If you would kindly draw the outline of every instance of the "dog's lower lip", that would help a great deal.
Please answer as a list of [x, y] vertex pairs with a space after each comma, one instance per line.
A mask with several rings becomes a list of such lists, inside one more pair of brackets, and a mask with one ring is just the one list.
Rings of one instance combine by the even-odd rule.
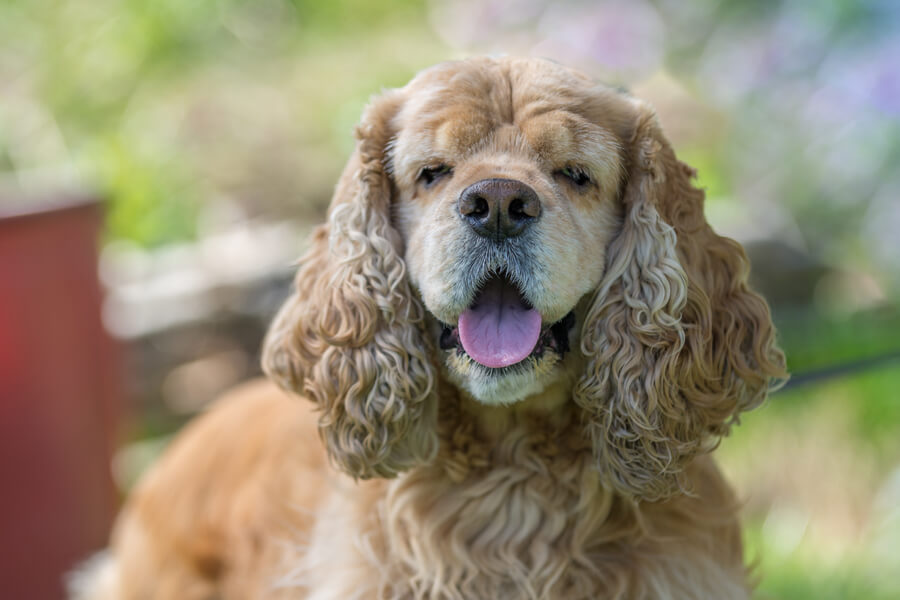
[[[575, 323], [574, 311], [569, 311], [562, 319], [543, 329], [534, 350], [529, 356], [541, 355], [547, 347], [561, 355], [566, 353], [570, 349], [569, 344], [568, 334]], [[442, 328], [439, 340], [439, 347], [443, 350], [455, 350], [460, 353], [466, 354], [459, 339], [459, 334], [457, 326], [442, 323]], [[502, 371], [502, 369], [492, 369], [488, 367], [483, 368], [493, 371]]]
[[442, 331], [440, 337], [439, 344], [441, 349], [446, 350], [455, 348], [460, 345], [458, 333], [458, 329], [454, 326], [443, 324]]

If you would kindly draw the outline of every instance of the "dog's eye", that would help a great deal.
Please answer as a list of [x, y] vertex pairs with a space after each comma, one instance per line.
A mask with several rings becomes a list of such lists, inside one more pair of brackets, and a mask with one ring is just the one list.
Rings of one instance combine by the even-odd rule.
[[426, 187], [431, 185], [441, 178], [452, 174], [452, 167], [445, 164], [441, 164], [433, 167], [426, 167], [421, 170], [418, 177], [419, 181], [423, 182]]
[[583, 187], [591, 183], [591, 178], [584, 169], [576, 166], [568, 166], [556, 172], [570, 181], [575, 185], [579, 187]]

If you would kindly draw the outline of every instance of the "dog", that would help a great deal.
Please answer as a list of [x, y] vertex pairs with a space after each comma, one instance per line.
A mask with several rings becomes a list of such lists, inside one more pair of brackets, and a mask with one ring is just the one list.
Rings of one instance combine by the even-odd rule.
[[271, 382], [252, 382], [232, 392], [185, 430], [132, 493], [115, 526], [110, 549], [74, 578], [73, 597], [83, 599], [447, 599], [748, 599], [754, 578], [743, 561], [736, 497], [708, 454], [744, 411], [757, 407], [786, 373], [766, 302], [747, 286], [749, 264], [740, 245], [713, 232], [703, 216], [703, 192], [692, 185], [693, 169], [678, 161], [650, 106], [549, 60], [504, 57], [444, 63], [423, 71], [402, 89], [386, 91], [369, 104], [356, 131], [357, 146], [337, 185], [326, 223], [316, 229], [297, 273], [292, 294], [275, 318], [264, 343], [263, 366]]

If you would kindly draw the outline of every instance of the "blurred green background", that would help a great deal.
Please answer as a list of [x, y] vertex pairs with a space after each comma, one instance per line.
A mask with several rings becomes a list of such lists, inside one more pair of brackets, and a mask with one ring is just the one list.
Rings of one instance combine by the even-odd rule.
[[129, 350], [129, 387], [135, 419], [117, 471], [125, 487], [172, 429], [223, 388], [255, 373], [259, 335], [278, 302], [307, 228], [322, 218], [338, 173], [352, 146], [351, 129], [370, 95], [402, 84], [430, 63], [481, 53], [525, 54], [552, 57], [653, 102], [681, 158], [697, 168], [708, 195], [707, 216], [717, 229], [745, 243], [754, 263], [754, 281], [771, 302], [794, 380], [723, 442], [719, 455], [745, 502], [748, 556], [758, 564], [759, 598], [900, 599], [900, 240], [900, 2], [825, 0], [819, 2], [679, 0], [554, 1], [542, 0], [437, 1], [289, 0], [3, 0], [0, 4], [0, 176], [5, 187], [23, 191], [92, 189], [104, 199], [107, 217], [100, 271], [110, 296], [103, 317]]

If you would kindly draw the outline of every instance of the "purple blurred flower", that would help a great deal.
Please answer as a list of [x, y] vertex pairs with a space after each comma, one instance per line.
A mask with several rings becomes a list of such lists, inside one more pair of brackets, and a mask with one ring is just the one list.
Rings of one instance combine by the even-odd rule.
[[873, 109], [893, 117], [900, 117], [900, 69], [898, 69], [898, 57], [900, 57], [900, 42], [895, 37], [884, 40], [876, 40], [864, 46], [837, 46], [818, 70], [818, 80], [825, 86], [833, 90], [834, 94], [843, 98], [847, 108], [853, 110]]
[[445, 43], [455, 48], [471, 50], [475, 47], [496, 51], [506, 45], [512, 33], [519, 29], [528, 28], [547, 6], [546, 0], [433, 0], [430, 4], [430, 21], [435, 30]]
[[793, 5], [787, 5], [771, 21], [752, 24], [727, 23], [719, 26], [705, 47], [698, 70], [698, 76], [717, 99], [727, 104], [735, 104], [754, 94], [776, 93], [781, 86], [793, 86], [798, 78], [808, 77], [810, 70], [821, 58], [824, 53], [832, 23], [820, 13], [801, 10]]
[[665, 31], [663, 22], [653, 6], [642, 0], [614, 0], [592, 5], [568, 3], [551, 4], [538, 25], [538, 31], [545, 39], [535, 47], [534, 53], [579, 66], [591, 72], [599, 71], [618, 80], [633, 81], [647, 76], [660, 67], [665, 49]]
[[896, 179], [885, 183], [872, 201], [864, 218], [861, 237], [869, 252], [886, 272], [893, 274], [893, 285], [900, 287], [900, 240], [897, 236], [897, 231], [900, 231], [900, 179]]
[[519, 52], [552, 58], [595, 74], [601, 74], [617, 80], [632, 81], [648, 75], [657, 69], [661, 63], [665, 48], [664, 25], [655, 8], [645, 0], [616, 0], [594, 3], [572, 1], [552, 2], [545, 0], [492, 0], [485, 2], [470, 0], [454, 0], [443, 2], [435, 0], [431, 4], [430, 18], [435, 29], [445, 42], [454, 47], [470, 51]]

